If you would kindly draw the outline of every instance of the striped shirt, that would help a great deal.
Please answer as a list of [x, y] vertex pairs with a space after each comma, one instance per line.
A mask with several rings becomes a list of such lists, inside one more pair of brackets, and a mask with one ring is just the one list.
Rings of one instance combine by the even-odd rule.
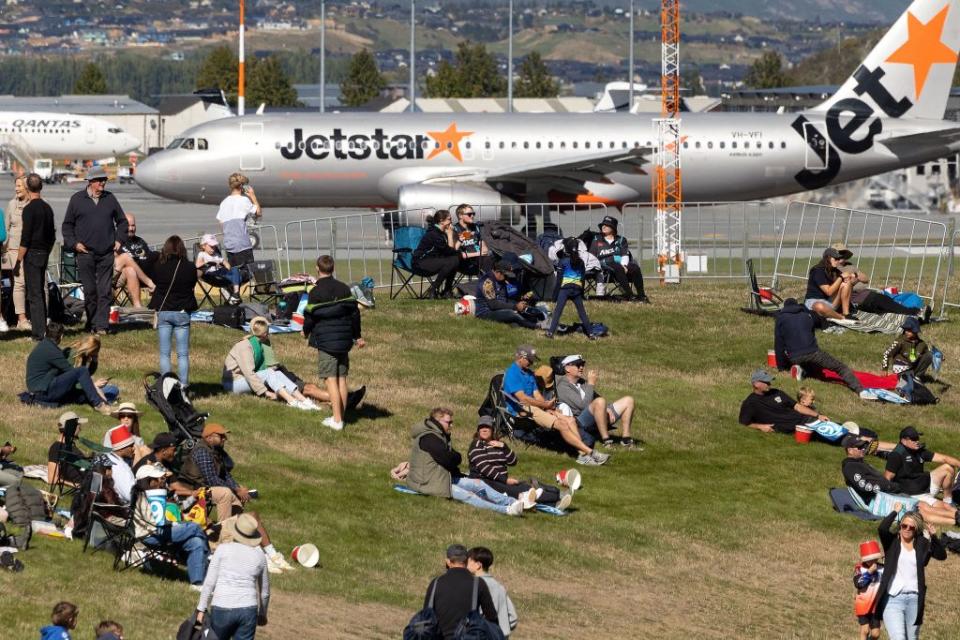
[[517, 462], [516, 454], [504, 443], [502, 447], [494, 447], [485, 442], [474, 438], [468, 453], [468, 457], [471, 475], [476, 477], [494, 480], [505, 483], [508, 478], [507, 466], [514, 466]]
[[233, 542], [228, 542], [218, 546], [210, 561], [197, 607], [197, 611], [205, 611], [210, 603], [214, 607], [226, 609], [257, 607], [257, 578], [261, 580], [261, 615], [266, 615], [269, 598], [269, 582], [266, 557], [260, 547], [252, 547]]

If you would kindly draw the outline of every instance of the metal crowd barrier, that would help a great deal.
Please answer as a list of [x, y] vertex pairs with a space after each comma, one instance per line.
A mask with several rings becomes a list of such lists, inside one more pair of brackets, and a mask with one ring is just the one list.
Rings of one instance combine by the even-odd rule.
[[[948, 232], [947, 224], [926, 219], [836, 207], [793, 200], [788, 206], [775, 259], [773, 286], [779, 287], [806, 282], [809, 270], [821, 260], [823, 251], [833, 243], [843, 242], [854, 255], [851, 261], [869, 277], [871, 287], [881, 289], [895, 287], [902, 291], [915, 292], [935, 307], [938, 289], [942, 282], [949, 243], [954, 237]], [[795, 287], [801, 295], [800, 287]]]

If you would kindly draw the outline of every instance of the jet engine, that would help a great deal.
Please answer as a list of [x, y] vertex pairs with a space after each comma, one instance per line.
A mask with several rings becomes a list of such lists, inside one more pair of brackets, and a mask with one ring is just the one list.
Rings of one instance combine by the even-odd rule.
[[488, 219], [494, 215], [499, 215], [499, 210], [493, 211], [487, 207], [499, 207], [516, 203], [493, 189], [483, 185], [449, 182], [450, 183], [408, 185], [400, 188], [398, 198], [398, 209], [402, 210], [427, 209], [448, 209], [452, 211], [460, 204], [465, 203], [482, 209], [483, 218]]

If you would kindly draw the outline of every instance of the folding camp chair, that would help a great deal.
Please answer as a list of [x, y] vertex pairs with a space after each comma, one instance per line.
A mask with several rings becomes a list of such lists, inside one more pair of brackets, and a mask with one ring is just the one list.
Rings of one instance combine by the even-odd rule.
[[74, 450], [74, 445], [77, 438], [77, 432], [79, 424], [78, 419], [67, 420], [64, 426], [64, 441], [61, 446], [56, 461], [56, 478], [54, 482], [49, 483], [49, 492], [60, 495], [76, 493], [77, 488], [66, 485], [62, 469], [67, 466], [72, 466], [82, 471], [89, 469], [89, 462], [84, 457]]
[[61, 296], [74, 295], [76, 291], [82, 288], [75, 250], [61, 246], [60, 257], [59, 280], [57, 284], [61, 291]]
[[[391, 273], [390, 298], [395, 299], [406, 289], [414, 299], [423, 299], [425, 295], [425, 285], [432, 286], [433, 282], [432, 278], [416, 270], [413, 265], [413, 255], [426, 231], [423, 227], [406, 226], [394, 228], [393, 251], [394, 256]], [[420, 277], [419, 290], [414, 285], [412, 280], [416, 277]], [[394, 282], [399, 280], [399, 289], [394, 291]]]
[[742, 307], [742, 311], [749, 313], [766, 316], [771, 316], [776, 314], [781, 308], [783, 300], [771, 287], [763, 287], [759, 286], [752, 258], [745, 261], [745, 268], [749, 292], [749, 307]]
[[249, 262], [244, 267], [250, 277], [250, 285], [249, 298], [255, 301], [268, 306], [277, 302], [283, 295], [280, 286], [276, 261], [271, 260]]
[[493, 404], [495, 425], [495, 432], [498, 437], [507, 437], [521, 442], [527, 445], [535, 445], [554, 450], [565, 450], [565, 446], [561, 439], [558, 443], [558, 434], [553, 430], [544, 428], [536, 424], [531, 417], [522, 415], [513, 415], [508, 409], [507, 402], [508, 398], [520, 404], [513, 396], [503, 390], [503, 382], [504, 374], [497, 374], [491, 378], [488, 395]]
[[[218, 306], [212, 297], [216, 288], [219, 293], [220, 300], [219, 305], [224, 304], [224, 297], [221, 289], [205, 281], [201, 275], [197, 279], [197, 285], [201, 292], [201, 297], [198, 302], [198, 306], [202, 307], [205, 302], [209, 302], [211, 307]], [[199, 243], [194, 243], [192, 250], [192, 258], [195, 265], [196, 260], [201, 250]]]

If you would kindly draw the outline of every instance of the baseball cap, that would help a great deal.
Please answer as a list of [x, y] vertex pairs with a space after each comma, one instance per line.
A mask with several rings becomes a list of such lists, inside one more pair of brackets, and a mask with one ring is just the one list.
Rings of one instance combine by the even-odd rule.
[[176, 446], [177, 441], [176, 436], [169, 432], [162, 432], [157, 434], [151, 444], [151, 448], [156, 451], [157, 450], [173, 446]]
[[763, 369], [756, 369], [751, 375], [751, 384], [757, 382], [764, 382], [768, 384], [773, 382], [775, 378], [770, 373]]
[[71, 420], [77, 420], [79, 424], [84, 424], [88, 422], [88, 419], [86, 418], [79, 417], [77, 413], [73, 411], [68, 411], [61, 414], [58, 419], [58, 427], [62, 428], [65, 427], [66, 423]]
[[902, 439], [906, 439], [914, 441], [919, 441], [923, 434], [916, 429], [915, 427], [911, 426], [907, 426], [900, 431], [899, 438]]
[[919, 334], [921, 330], [919, 321], [916, 317], [910, 316], [905, 319], [901, 326], [901, 329], [911, 331], [915, 334]]
[[201, 245], [208, 245], [214, 247], [219, 245], [218, 241], [215, 235], [207, 233], [203, 235], [200, 242]]
[[477, 429], [480, 429], [481, 427], [490, 428], [492, 429], [494, 426], [494, 418], [489, 415], [483, 415], [479, 417], [477, 424]]
[[865, 440], [861, 440], [858, 436], [851, 434], [847, 434], [841, 441], [841, 446], [846, 449], [851, 448], [856, 448], [860, 449], [865, 448], [869, 443]]
[[838, 242], [831, 245], [831, 249], [836, 249], [841, 259], [847, 260], [853, 256], [853, 252], [847, 248], [845, 244], [841, 242]]
[[494, 266], [494, 271], [499, 271], [506, 276], [514, 276], [515, 274], [512, 268], [511, 264], [505, 261], [498, 261]]
[[824, 258], [828, 258], [841, 259], [841, 254], [839, 250], [833, 247], [828, 247], [822, 254]]
[[532, 345], [524, 344], [517, 347], [516, 352], [516, 357], [523, 357], [531, 361], [535, 361], [539, 359], [535, 349]]
[[161, 466], [154, 464], [143, 464], [137, 471], [135, 475], [136, 480], [141, 480], [147, 478], [162, 478], [166, 476], [168, 472]]
[[579, 354], [571, 354], [573, 355], [568, 355], [562, 359], [561, 364], [565, 366], [581, 362], [585, 362], [584, 358]]
[[222, 425], [217, 423], [210, 423], [204, 426], [202, 433], [202, 437], [206, 437], [210, 435], [215, 434], [225, 435], [231, 432]]

